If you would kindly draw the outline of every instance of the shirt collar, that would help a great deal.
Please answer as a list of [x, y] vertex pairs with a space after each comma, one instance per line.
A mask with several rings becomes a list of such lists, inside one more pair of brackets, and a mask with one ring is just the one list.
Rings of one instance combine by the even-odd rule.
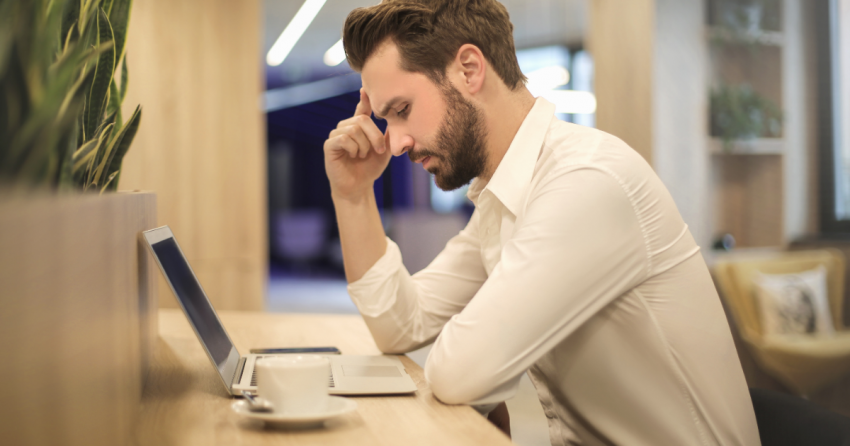
[[489, 190], [513, 215], [518, 215], [527, 189], [531, 181], [534, 169], [547, 131], [555, 112], [555, 105], [542, 98], [537, 98], [533, 106], [521, 124], [508, 149], [489, 182], [476, 178], [472, 181], [467, 194], [468, 198], [476, 204], [479, 196], [485, 190]]

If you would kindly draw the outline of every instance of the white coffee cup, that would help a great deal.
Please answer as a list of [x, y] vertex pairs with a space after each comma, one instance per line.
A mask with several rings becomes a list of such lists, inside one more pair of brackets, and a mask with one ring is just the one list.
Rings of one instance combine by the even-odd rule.
[[328, 399], [328, 385], [330, 369], [329, 362], [326, 357], [315, 355], [287, 355], [270, 358], [262, 358], [258, 360], [255, 366], [257, 370], [257, 384], [259, 396], [273, 404], [275, 413], [303, 414], [314, 413], [321, 413], [327, 409]]

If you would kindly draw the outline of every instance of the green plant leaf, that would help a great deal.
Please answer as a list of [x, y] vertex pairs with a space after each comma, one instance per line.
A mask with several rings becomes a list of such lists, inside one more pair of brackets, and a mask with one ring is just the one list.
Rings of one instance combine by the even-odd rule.
[[74, 185], [73, 180], [73, 157], [76, 147], [77, 134], [78, 129], [74, 126], [71, 132], [68, 133], [67, 137], [65, 153], [65, 158], [61, 167], [57, 184], [57, 189], [61, 192], [73, 190]]
[[75, 32], [77, 29], [75, 24], [73, 24], [70, 30], [66, 33], [64, 41], [62, 47], [62, 55], [71, 47], [73, 40], [75, 36]]
[[90, 172], [86, 179], [90, 182], [100, 184], [101, 175], [107, 159], [109, 158], [112, 147], [110, 143], [115, 133], [114, 122], [116, 115], [113, 113], [106, 118], [98, 129], [96, 133], [98, 141], [98, 145], [95, 151], [95, 157], [92, 165], [94, 170]]
[[[84, 189], [86, 179], [88, 178], [88, 174], [91, 169], [93, 162], [94, 156], [86, 157], [87, 160], [82, 166], [75, 169], [72, 165], [72, 183], [76, 189]], [[95, 142], [96, 145], [96, 139]]]
[[114, 0], [102, 0], [101, 7], [106, 13], [108, 17], [112, 9]]
[[[123, 57], [130, 3], [125, 0], [0, 0], [0, 130], [0, 182], [23, 188], [48, 187], [60, 190], [93, 188], [103, 191], [116, 188], [122, 159], [138, 128], [138, 114], [132, 132], [122, 122], [120, 107], [126, 90], [127, 67]], [[110, 22], [113, 18], [121, 23], [118, 37]], [[114, 76], [119, 63], [123, 66], [120, 80]]]
[[[123, 159], [130, 147], [139, 127], [142, 113], [139, 105], [134, 112], [119, 135], [114, 139], [113, 143], [116, 147], [112, 151], [106, 172], [110, 176], [114, 173], [119, 173]], [[115, 190], [119, 181], [115, 180], [114, 187], [110, 190]]]
[[18, 168], [18, 173], [23, 178], [28, 178], [33, 184], [52, 184], [55, 180], [60, 163], [61, 147], [67, 133], [71, 130], [73, 122], [73, 116], [58, 120], [54, 115], [53, 119], [44, 119], [44, 115], [55, 110], [56, 104], [52, 103], [40, 108], [32, 119], [28, 120], [26, 127], [30, 129], [36, 127], [40, 129], [26, 144], [28, 150], [24, 155]]
[[[73, 33], [74, 29], [79, 29], [75, 26], [80, 19], [80, 0], [71, 0], [66, 2], [65, 3], [65, 10], [63, 16], [61, 32], [60, 36], [66, 39], [66, 46], [73, 39], [74, 34]], [[79, 37], [78, 33], [76, 37]]]
[[[69, 87], [58, 112], [60, 116], [64, 115], [72, 102], [75, 98], [82, 98], [82, 102], [81, 106], [84, 107], [86, 90], [82, 89], [83, 86], [91, 83], [95, 73], [93, 70], [87, 72], [84, 67], [77, 80]], [[92, 60], [98, 56], [98, 52], [94, 51], [89, 53], [86, 57], [81, 59], [81, 62], [84, 63], [89, 60]], [[63, 70], [63, 71], [72, 73], [73, 67], [73, 62], [71, 62], [69, 67]], [[79, 132], [83, 141], [86, 135], [82, 132]]]
[[72, 171], [76, 172], [90, 162], [90, 159], [96, 155], [97, 151], [95, 150], [98, 146], [99, 138], [93, 138], [84, 144], [72, 154], [72, 158], [73, 164]]
[[13, 6], [13, 2], [8, 1], [4, 2], [0, 2], [0, 74], [4, 73], [10, 57], [14, 41]]
[[121, 103], [120, 94], [116, 85], [114, 81], [110, 84], [109, 105], [107, 108], [107, 115], [115, 114], [115, 128], [114, 132], [120, 131], [123, 124], [121, 108]]
[[[37, 181], [45, 171], [44, 164], [54, 162], [58, 168], [58, 156], [51, 161], [51, 154], [61, 150], [61, 140], [72, 128], [83, 102], [81, 94], [66, 107], [63, 107], [68, 82], [72, 79], [70, 75], [63, 75], [47, 84], [37, 102], [25, 97], [18, 98], [24, 101], [31, 100], [24, 110], [15, 110], [24, 117], [20, 126], [13, 132], [4, 163], [9, 165], [16, 172], [16, 176]], [[54, 181], [53, 172], [47, 172], [46, 178], [50, 178], [50, 184]]]
[[87, 169], [86, 182], [84, 185], [84, 191], [91, 185], [97, 186], [101, 180], [103, 171], [111, 149], [109, 142], [112, 133], [113, 125], [109, 124], [98, 133], [96, 146], [94, 150], [94, 156], [91, 160]]
[[83, 169], [87, 166], [90, 165], [97, 152], [99, 139], [93, 139], [85, 144], [77, 151], [80, 155], [74, 157], [74, 162], [71, 168], [72, 173], [76, 173]]
[[92, 139], [97, 140], [97, 145], [94, 151], [96, 159], [96, 163], [100, 163], [107, 155], [106, 150], [108, 150], [108, 138], [111, 138], [110, 132], [112, 132], [114, 128], [114, 124], [105, 122], [103, 127], [99, 128], [95, 138]]
[[111, 45], [101, 55], [95, 68], [95, 73], [86, 105], [86, 121], [85, 125], [86, 135], [93, 134], [103, 118], [107, 97], [115, 66], [115, 49], [112, 43], [114, 39], [112, 30], [105, 12], [100, 8], [96, 23], [98, 34], [97, 45]]
[[121, 80], [120, 87], [120, 102], [123, 103], [126, 95], [128, 84], [129, 77], [128, 73], [127, 62], [127, 56], [125, 53], [122, 60]]
[[78, 23], [81, 29], [82, 34], [88, 26], [94, 26], [95, 24], [93, 20], [100, 10], [99, 6], [100, 2], [99, 0], [71, 0], [80, 2], [80, 20]]
[[116, 60], [120, 60], [123, 56], [125, 51], [126, 38], [132, 4], [132, 0], [112, 0], [112, 6], [109, 14], [109, 18], [114, 34], [116, 53]]
[[97, 6], [98, 2], [97, 0], [70, 0], [80, 2], [79, 20], [77, 22], [77, 28], [79, 29], [80, 37], [80, 41], [85, 47], [97, 45], [97, 36], [98, 30], [96, 24], [97, 17], [99, 9]]
[[[120, 171], [116, 171], [109, 175], [109, 176], [107, 180], [100, 190], [100, 194], [103, 194], [107, 189], [113, 182], [113, 181], [118, 175]], [[117, 180], [115, 183], [117, 188]]]
[[734, 141], [763, 137], [777, 137], [781, 135], [781, 126], [783, 118], [783, 113], [775, 103], [757, 93], [752, 87], [746, 84], [736, 85], [720, 84], [710, 92], [710, 126], [712, 135], [722, 138], [725, 151], [731, 150]]

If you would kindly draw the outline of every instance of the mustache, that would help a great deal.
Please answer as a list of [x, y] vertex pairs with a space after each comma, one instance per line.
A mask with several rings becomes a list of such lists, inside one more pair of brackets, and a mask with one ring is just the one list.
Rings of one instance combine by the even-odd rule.
[[416, 162], [426, 157], [440, 157], [437, 153], [427, 149], [420, 149], [416, 151], [409, 150], [408, 153], [409, 158], [412, 162]]

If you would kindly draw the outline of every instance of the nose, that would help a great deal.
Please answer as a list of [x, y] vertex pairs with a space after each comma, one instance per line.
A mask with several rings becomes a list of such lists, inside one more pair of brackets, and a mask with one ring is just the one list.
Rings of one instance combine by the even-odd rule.
[[413, 147], [414, 141], [412, 137], [404, 132], [397, 129], [393, 129], [392, 132], [388, 127], [387, 132], [389, 135], [389, 142], [391, 153], [395, 156], [399, 156], [403, 154]]

